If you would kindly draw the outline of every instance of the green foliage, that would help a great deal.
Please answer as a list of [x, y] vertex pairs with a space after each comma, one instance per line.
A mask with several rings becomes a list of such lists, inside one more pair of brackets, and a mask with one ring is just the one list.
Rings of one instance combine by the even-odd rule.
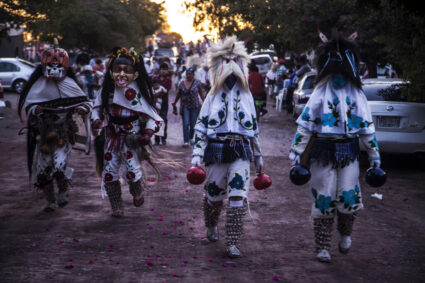
[[213, 0], [209, 1], [195, 0], [194, 2], [186, 3], [187, 7], [195, 10], [196, 14], [193, 24], [201, 29], [201, 24], [205, 21], [209, 21], [212, 29], [218, 30], [221, 35], [236, 34], [241, 40], [250, 39], [247, 48], [252, 48], [252, 42], [258, 42], [260, 48], [264, 48], [273, 43], [279, 56], [309, 51], [315, 48], [319, 42], [317, 32], [318, 28], [329, 37], [332, 29], [344, 32], [347, 36], [356, 30], [360, 31], [357, 41], [361, 54], [361, 60], [366, 62], [371, 77], [376, 76], [376, 64], [380, 62], [390, 62], [398, 73], [403, 78], [411, 82], [407, 96], [409, 101], [425, 101], [425, 82], [422, 77], [425, 72], [425, 22], [424, 11], [419, 6], [408, 1], [396, 0], [284, 0]]
[[[61, 46], [67, 48], [79, 48], [97, 51], [103, 53], [108, 52], [115, 46], [135, 47], [138, 51], [144, 44], [143, 40], [146, 35], [152, 34], [161, 27], [164, 20], [160, 14], [163, 9], [162, 5], [154, 3], [148, 0], [127, 0], [123, 1], [117, 0], [43, 0], [31, 1], [22, 1], [21, 8], [28, 12], [31, 17], [17, 17], [1, 8], [0, 15], [6, 14], [8, 21], [13, 21], [19, 23], [26, 23], [28, 29], [33, 32], [35, 36], [40, 36], [41, 41], [52, 41], [53, 37], [59, 37]], [[37, 11], [42, 11], [46, 18], [41, 20], [36, 19]], [[11, 5], [16, 1], [7, 0]]]

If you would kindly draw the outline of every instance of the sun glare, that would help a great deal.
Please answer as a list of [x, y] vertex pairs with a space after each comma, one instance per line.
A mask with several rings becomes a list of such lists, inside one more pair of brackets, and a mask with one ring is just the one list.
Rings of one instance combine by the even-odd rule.
[[[165, 13], [167, 18], [169, 27], [171, 32], [176, 32], [182, 35], [184, 42], [187, 43], [191, 41], [196, 43], [198, 39], [202, 39], [206, 33], [198, 32], [195, 29], [193, 25], [194, 12], [190, 12], [186, 10], [184, 4], [185, 0], [153, 0], [153, 2], [160, 3], [164, 2]], [[215, 35], [212, 36], [215, 37]]]

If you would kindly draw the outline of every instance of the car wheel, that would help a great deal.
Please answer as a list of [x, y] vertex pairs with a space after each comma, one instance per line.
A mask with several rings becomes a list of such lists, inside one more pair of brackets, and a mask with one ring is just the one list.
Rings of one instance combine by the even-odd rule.
[[21, 94], [23, 92], [26, 82], [25, 80], [19, 79], [15, 81], [13, 85], [13, 89], [19, 94]]

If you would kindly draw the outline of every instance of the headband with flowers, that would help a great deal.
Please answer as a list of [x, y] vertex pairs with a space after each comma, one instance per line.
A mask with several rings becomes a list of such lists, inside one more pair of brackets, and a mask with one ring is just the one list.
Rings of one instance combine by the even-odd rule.
[[123, 48], [117, 50], [115, 54], [112, 54], [113, 59], [114, 58], [118, 58], [124, 55], [125, 55], [131, 58], [134, 64], [138, 61], [139, 57], [139, 56], [136, 51], [132, 48], [129, 50], [123, 47]]

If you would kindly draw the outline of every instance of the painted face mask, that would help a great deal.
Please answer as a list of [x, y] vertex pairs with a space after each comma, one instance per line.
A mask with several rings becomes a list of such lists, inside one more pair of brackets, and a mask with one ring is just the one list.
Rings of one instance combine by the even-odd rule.
[[48, 79], [59, 81], [63, 80], [65, 78], [67, 69], [69, 66], [69, 58], [68, 54], [64, 49], [60, 48], [51, 48], [43, 52], [41, 60], [41, 64], [43, 69], [43, 76]]
[[[114, 65], [112, 66], [111, 75], [117, 87], [125, 87], [133, 81], [138, 78], [138, 72], [136, 72], [133, 65], [125, 64], [125, 62], [114, 62]], [[123, 61], [121, 60], [116, 60], [119, 61]]]

